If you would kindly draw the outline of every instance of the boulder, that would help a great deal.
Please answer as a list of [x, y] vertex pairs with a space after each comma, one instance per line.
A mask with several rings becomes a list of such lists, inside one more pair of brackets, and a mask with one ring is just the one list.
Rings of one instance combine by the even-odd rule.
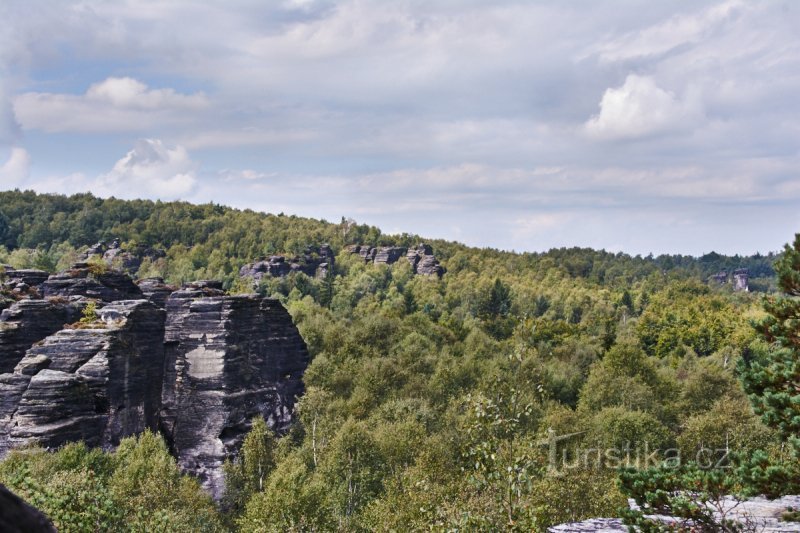
[[277, 300], [250, 295], [230, 296], [208, 296], [202, 289], [188, 288], [172, 294], [167, 301], [166, 346], [166, 370], [162, 397], [161, 428], [183, 469], [197, 476], [213, 496], [220, 497], [223, 489], [222, 462], [235, 456], [255, 416], [262, 415], [273, 430], [283, 432], [291, 421], [295, 400], [303, 391], [302, 375], [310, 359], [306, 347], [288, 313]]

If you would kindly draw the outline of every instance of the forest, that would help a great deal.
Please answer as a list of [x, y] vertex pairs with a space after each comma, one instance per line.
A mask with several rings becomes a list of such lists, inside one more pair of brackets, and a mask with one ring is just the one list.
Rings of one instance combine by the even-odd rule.
[[[336, 222], [234, 209], [218, 205], [40, 194], [19, 190], [0, 193], [0, 264], [59, 272], [75, 262], [87, 245], [118, 238], [128, 250], [140, 245], [164, 249], [164, 257], [143, 261], [137, 277], [159, 276], [174, 284], [201, 279], [219, 279], [233, 293], [254, 290], [238, 276], [241, 265], [274, 254], [300, 255], [308, 247], [328, 243], [337, 255], [332, 275], [319, 279], [299, 272], [260, 281], [255, 291], [280, 299], [294, 318], [312, 357], [293, 426], [285, 435], [274, 435], [262, 420], [255, 420], [238, 458], [226, 466], [226, 493], [221, 502], [213, 502], [194, 479], [181, 474], [160, 436], [148, 433], [124, 441], [114, 453], [91, 449], [77, 442], [52, 451], [35, 448], [13, 451], [0, 465], [0, 482], [45, 512], [61, 531], [543, 531], [551, 525], [593, 517], [621, 516], [644, 531], [657, 530], [643, 512], [627, 511], [627, 498], [635, 498], [644, 509], [735, 532], [735, 524], [716, 524], [702, 503], [727, 494], [800, 494], [800, 236], [781, 252], [743, 256], [638, 256], [579, 248], [562, 248], [540, 253], [516, 253], [405, 234], [391, 235], [344, 217]], [[447, 271], [442, 277], [416, 275], [404, 260], [390, 266], [369, 264], [344, 248], [352, 244], [413, 246], [428, 242]], [[709, 281], [715, 273], [743, 268], [750, 272], [750, 292], [734, 291], [731, 284]]]

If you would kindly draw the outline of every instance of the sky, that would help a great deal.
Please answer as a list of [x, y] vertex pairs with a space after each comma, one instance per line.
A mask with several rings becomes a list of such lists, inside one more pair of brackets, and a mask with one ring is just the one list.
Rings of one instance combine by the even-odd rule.
[[82, 1], [0, 0], [0, 175], [0, 190], [17, 188], [69, 194], [88, 191], [100, 196], [207, 202], [339, 221], [342, 216], [378, 226], [386, 233], [406, 232], [508, 250], [542, 251], [555, 247], [583, 246], [630, 253], [743, 254], [779, 250], [800, 228], [800, 1], [580, 1], [464, 0]]

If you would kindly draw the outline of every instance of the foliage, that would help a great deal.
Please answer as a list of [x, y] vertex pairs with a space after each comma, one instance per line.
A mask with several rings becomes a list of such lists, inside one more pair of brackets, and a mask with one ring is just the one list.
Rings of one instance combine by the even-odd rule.
[[53, 454], [37, 448], [14, 451], [0, 464], [0, 481], [24, 499], [41, 510], [52, 520], [59, 531], [91, 532], [98, 531], [214, 531], [221, 528], [214, 506], [195, 480], [181, 474], [160, 437], [149, 432], [138, 437], [123, 439], [115, 454], [89, 449], [81, 443], [67, 445]]
[[[312, 361], [304, 376], [306, 393], [297, 406], [297, 423], [280, 439], [256, 419], [239, 455], [226, 468], [227, 492], [218, 512], [193, 481], [181, 477], [160, 441], [151, 435], [122, 444], [116, 454], [91, 452], [93, 464], [61, 461], [63, 451], [14, 453], [0, 465], [0, 480], [28, 479], [29, 497], [60, 517], [61, 524], [90, 520], [106, 529], [203, 530], [223, 525], [245, 531], [477, 530], [542, 529], [553, 523], [615, 513], [624, 503], [610, 460], [551, 468], [548, 435], [574, 435], [557, 446], [557, 459], [575, 460], [593, 448], [649, 446], [691, 448], [724, 443], [750, 478], [774, 490], [792, 471], [774, 469], [791, 459], [781, 448], [781, 430], [759, 421], [743, 402], [743, 390], [732, 369], [741, 364], [761, 373], [793, 361], [756, 338], [747, 321], [761, 314], [757, 296], [705, 283], [711, 273], [743, 267], [771, 287], [775, 255], [637, 256], [576, 248], [518, 254], [438, 240], [427, 241], [448, 271], [443, 278], [416, 276], [405, 260], [389, 266], [367, 264], [344, 249], [347, 244], [415, 246], [422, 240], [414, 235], [384, 235], [376, 228], [345, 219], [335, 222], [179, 202], [103, 200], [89, 195], [62, 196], [0, 191], [0, 209], [8, 216], [7, 249], [0, 247], [0, 262], [19, 268], [67, 268], [87, 245], [119, 237], [129, 248], [138, 245], [165, 249], [167, 257], [143, 261], [138, 276], [161, 276], [171, 283], [216, 277], [235, 293], [253, 291], [252, 283], [237, 276], [242, 264], [273, 254], [302, 254], [306, 248], [328, 243], [337, 254], [331, 277], [316, 279], [300, 273], [262, 280], [254, 290], [284, 302], [308, 346]], [[791, 404], [771, 403], [782, 421]], [[788, 327], [796, 318], [787, 317], [769, 327]], [[790, 381], [773, 382], [774, 395]]]

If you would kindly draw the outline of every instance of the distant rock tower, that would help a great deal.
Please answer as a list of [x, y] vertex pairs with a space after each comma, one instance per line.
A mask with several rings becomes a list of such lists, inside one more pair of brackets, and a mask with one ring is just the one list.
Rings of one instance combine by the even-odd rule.
[[749, 292], [748, 279], [749, 281], [749, 270], [745, 268], [734, 270], [733, 275], [734, 291], [740, 291]]

